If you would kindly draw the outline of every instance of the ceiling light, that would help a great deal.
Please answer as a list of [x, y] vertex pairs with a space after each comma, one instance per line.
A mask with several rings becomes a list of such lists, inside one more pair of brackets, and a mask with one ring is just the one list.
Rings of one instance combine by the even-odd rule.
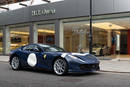
[[[115, 29], [113, 30], [118, 29], [126, 29], [124, 27], [114, 24], [113, 24], [109, 22], [103, 22], [101, 23], [95, 23], [91, 26], [96, 27], [102, 29], [108, 29], [110, 30]], [[91, 24], [84, 24], [89, 26]]]
[[47, 33], [53, 33], [54, 35], [55, 31], [53, 30], [49, 30], [45, 29], [47, 30], [43, 29], [38, 29], [38, 32]]
[[11, 34], [18, 34], [29, 35], [29, 32], [23, 32], [15, 31], [11, 31]]

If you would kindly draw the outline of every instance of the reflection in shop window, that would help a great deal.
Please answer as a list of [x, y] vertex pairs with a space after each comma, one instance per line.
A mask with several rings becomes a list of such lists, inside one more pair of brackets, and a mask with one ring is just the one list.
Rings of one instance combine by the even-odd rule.
[[1, 28], [0, 30], [0, 53], [4, 52], [3, 51], [3, 32]]
[[50, 25], [40, 25], [38, 28], [38, 43], [47, 44], [55, 44], [55, 34], [54, 25], [52, 24], [48, 24]]
[[[130, 54], [130, 23], [129, 25], [130, 18], [117, 18], [115, 19], [109, 19], [93, 20], [93, 53], [96, 55], [104, 56], [119, 54]], [[81, 22], [76, 22], [64, 23], [64, 47], [67, 51], [74, 52], [89, 52], [88, 47], [89, 49], [89, 22], [85, 21], [79, 21]]]
[[[111, 19], [107, 20], [101, 20], [95, 21], [95, 23], [93, 25], [93, 51], [95, 54], [96, 55], [104, 56], [109, 55], [118, 54], [122, 52], [121, 48], [122, 48], [123, 45], [123, 52], [126, 53], [127, 53], [127, 47], [123, 44], [126, 43], [127, 43], [127, 29], [123, 26], [121, 25], [123, 24], [125, 20], [116, 19], [112, 20], [114, 19], [109, 20]], [[122, 38], [120, 37], [123, 37], [123, 40]], [[122, 41], [120, 40], [122, 39]]]
[[64, 24], [64, 46], [65, 50], [69, 51], [70, 52], [85, 52], [83, 53], [89, 52], [89, 24], [88, 26], [84, 25], [88, 22], [81, 22], [83, 21], [79, 22], [67, 23]]
[[11, 50], [13, 50], [17, 48], [25, 45], [29, 43], [29, 28], [27, 27], [22, 27], [20, 28], [13, 28], [10, 30], [10, 34], [11, 38], [10, 36], [11, 44], [10, 48], [11, 46]]

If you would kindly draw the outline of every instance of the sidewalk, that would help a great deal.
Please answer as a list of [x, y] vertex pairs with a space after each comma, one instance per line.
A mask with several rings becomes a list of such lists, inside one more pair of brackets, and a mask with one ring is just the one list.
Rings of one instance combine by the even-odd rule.
[[9, 56], [1, 56], [0, 54], [0, 62], [8, 62], [9, 60]]
[[130, 73], [130, 59], [120, 59], [116, 58], [118, 59], [106, 60], [100, 60], [100, 65], [101, 71], [108, 72], [113, 72], [126, 73]]
[[115, 72], [130, 73], [130, 55], [110, 55], [112, 56], [108, 56], [98, 57], [100, 61], [100, 65], [101, 71], [114, 72]]
[[[100, 67], [101, 71], [106, 72], [115, 72], [118, 73], [116, 72], [121, 73], [130, 73], [130, 58], [116, 58], [112, 59], [110, 58], [106, 58], [104, 59], [100, 59]], [[0, 56], [0, 62], [8, 62], [9, 60], [9, 56]]]

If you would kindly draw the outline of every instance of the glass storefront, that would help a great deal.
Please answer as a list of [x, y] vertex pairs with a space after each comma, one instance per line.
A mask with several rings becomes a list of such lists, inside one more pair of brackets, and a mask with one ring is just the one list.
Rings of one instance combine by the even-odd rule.
[[[90, 29], [89, 24], [90, 26], [89, 21], [82, 21], [80, 22], [64, 23], [64, 47], [67, 51], [72, 52], [89, 52], [89, 27]], [[100, 22], [99, 24], [95, 23], [94, 23], [93, 24], [94, 28], [93, 26], [93, 54], [97, 55], [101, 55], [101, 47], [106, 46], [107, 46], [108, 42], [107, 43], [108, 39], [108, 34], [107, 30], [101, 28], [95, 27], [100, 25]], [[108, 54], [107, 52], [106, 54]]]
[[4, 30], [0, 29], [0, 55], [3, 51], [3, 31]]
[[[129, 25], [130, 18], [119, 18], [105, 19], [105, 18], [103, 19], [93, 20], [93, 54], [103, 56], [107, 55], [120, 54], [130, 54], [130, 23]], [[89, 52], [89, 21], [81, 21], [77, 22], [69, 22], [64, 23], [64, 47], [67, 51], [72, 52]]]
[[88, 24], [87, 26], [88, 22], [73, 22], [71, 23], [64, 23], [64, 46], [65, 50], [69, 51], [70, 52], [89, 52], [89, 26]]
[[103, 55], [107, 55], [110, 53], [108, 52], [110, 47], [109, 46], [108, 44], [111, 44], [111, 42], [109, 38], [110, 38], [110, 35], [107, 35], [111, 33], [110, 31], [109, 33], [109, 30], [98, 27], [99, 26], [103, 27], [104, 25], [104, 28], [107, 28], [105, 24], [103, 23], [93, 23], [93, 54], [103, 56]]
[[21, 46], [25, 45], [29, 43], [29, 27], [21, 27], [17, 28], [11, 28], [10, 31], [10, 38], [11, 44], [10, 45], [10, 49], [13, 50]]
[[115, 19], [109, 19], [99, 20], [95, 20], [93, 23], [93, 50], [96, 55], [100, 55], [102, 56], [106, 55], [121, 54], [129, 54], [130, 52], [129, 47], [130, 49], [130, 42], [129, 38], [130, 39], [129, 35], [130, 31], [130, 23], [129, 25], [130, 18], [117, 18]]
[[54, 24], [51, 24], [47, 25], [39, 25], [38, 28], [38, 43], [49, 44], [55, 44], [55, 35]]
[[[129, 17], [125, 18], [105, 18], [105, 15], [104, 18], [103, 18], [95, 17], [93, 21], [93, 54], [103, 56], [107, 55], [120, 54], [130, 54], [130, 26], [129, 21], [130, 23], [130, 19]], [[64, 49], [69, 52], [89, 52], [89, 33], [90, 27], [89, 20], [85, 18], [82, 18], [82, 21], [79, 17], [78, 19], [74, 18], [76, 19], [71, 19], [63, 20], [63, 34], [64, 32], [63, 39]], [[24, 25], [27, 27], [21, 27], [9, 28], [10, 30], [10, 41], [11, 41], [10, 45], [10, 49], [13, 50], [19, 47], [24, 45], [29, 44], [29, 26]], [[55, 44], [55, 26], [54, 22], [45, 23], [45, 25], [42, 21], [43, 24], [39, 24], [41, 23], [37, 24], [37, 30], [38, 36], [37, 34], [38, 39], [38, 43], [49, 44]], [[2, 43], [3, 38], [2, 29], [0, 29], [0, 53], [2, 53], [3, 48]]]

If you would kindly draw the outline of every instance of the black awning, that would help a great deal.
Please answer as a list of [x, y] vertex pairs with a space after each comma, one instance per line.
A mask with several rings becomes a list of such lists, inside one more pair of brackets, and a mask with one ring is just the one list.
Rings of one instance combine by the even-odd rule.
[[0, 0], [0, 6], [3, 5], [7, 5], [8, 4], [20, 2], [25, 1], [30, 1], [28, 0]]

